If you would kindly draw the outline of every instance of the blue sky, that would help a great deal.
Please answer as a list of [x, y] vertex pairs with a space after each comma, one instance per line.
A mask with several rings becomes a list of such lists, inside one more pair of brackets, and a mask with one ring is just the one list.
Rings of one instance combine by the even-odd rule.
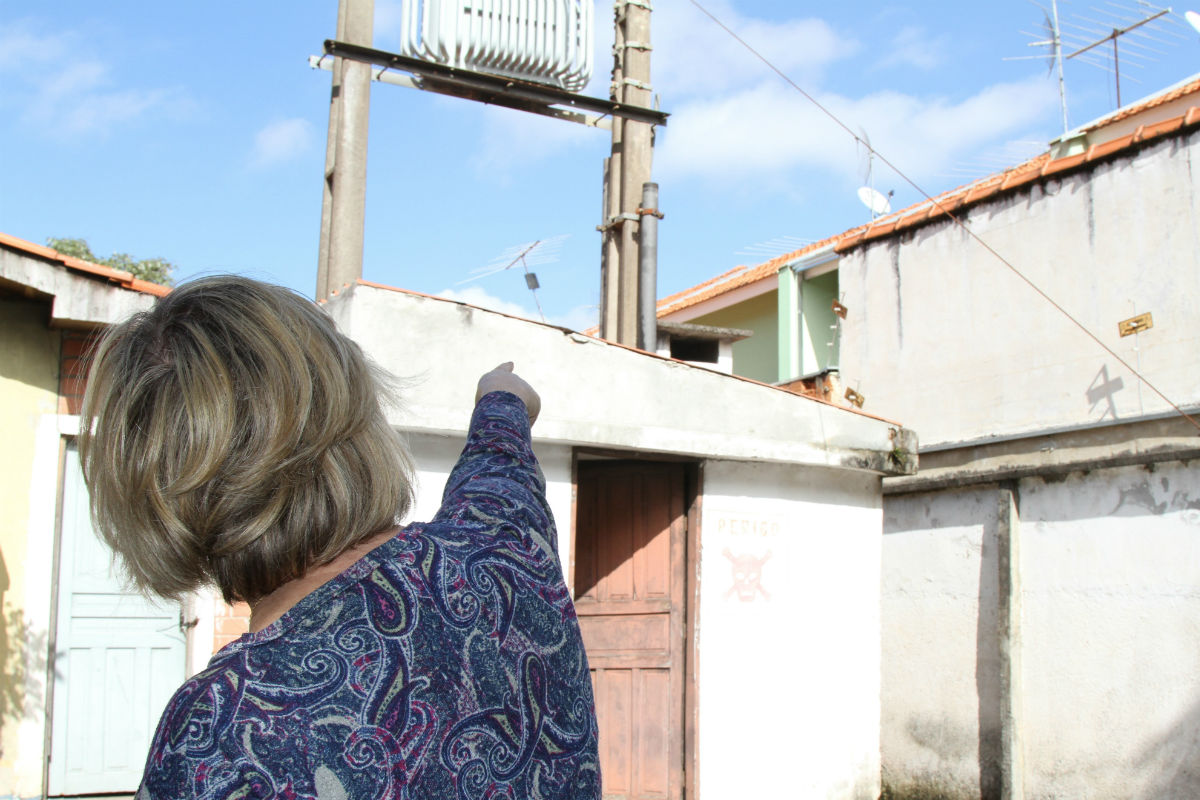
[[[101, 256], [117, 250], [176, 262], [178, 279], [226, 270], [275, 281], [313, 295], [330, 78], [306, 63], [334, 33], [337, 0], [184, 3], [62, 2], [0, 5], [0, 231], [41, 243], [49, 236], [84, 237]], [[553, 261], [538, 265], [541, 303], [549, 320], [582, 328], [594, 323], [599, 293], [600, 174], [610, 137], [606, 131], [378, 83], [372, 89], [364, 277], [433, 294], [452, 291], [464, 300], [535, 316], [533, 301], [518, 270], [469, 281], [472, 273], [521, 243], [562, 236]], [[709, 0], [704, 4], [931, 192], [951, 188], [1036, 152], [1062, 131], [1056, 83], [1043, 62], [1003, 60], [1033, 53], [1021, 32], [1038, 30], [1043, 10], [1027, 0], [804, 3], [786, 0]], [[867, 220], [856, 195], [866, 163], [852, 139], [683, 0], [657, 0], [653, 26], [653, 82], [671, 122], [658, 134], [653, 173], [661, 188], [659, 295], [666, 296], [738, 265], [766, 260], [781, 238], [817, 240]], [[1174, 14], [1161, 53], [1140, 69], [1122, 52], [1122, 100], [1129, 102], [1200, 72], [1200, 35]], [[1113, 77], [1099, 68], [1068, 62], [1066, 87], [1072, 127], [1114, 109]], [[597, 3], [597, 71], [587, 94], [607, 95], [611, 5]], [[376, 47], [397, 49], [399, 0], [376, 0]], [[919, 197], [876, 161], [871, 181], [877, 190], [896, 190], [895, 207]], [[1060, 12], [1068, 21], [1095, 17], [1096, 0], [1060, 0]]]

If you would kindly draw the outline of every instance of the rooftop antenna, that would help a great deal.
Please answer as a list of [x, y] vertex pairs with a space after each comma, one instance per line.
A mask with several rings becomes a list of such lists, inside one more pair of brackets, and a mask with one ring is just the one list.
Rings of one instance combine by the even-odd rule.
[[789, 235], [774, 238], [747, 246], [735, 252], [734, 255], [751, 257], [763, 261], [794, 252], [814, 243], [814, 240]]
[[[1175, 31], [1158, 27], [1157, 22], [1179, 24], [1169, 18], [1162, 20], [1172, 10], [1138, 0], [1133, 4], [1116, 0], [1104, 0], [1103, 5], [1091, 5], [1089, 11], [1093, 16], [1078, 15], [1068, 18], [1059, 16], [1059, 0], [1052, 0], [1049, 8], [1031, 0], [1043, 10], [1045, 18], [1042, 30], [1037, 32], [1021, 31], [1033, 40], [1027, 46], [1049, 48], [1044, 55], [1006, 58], [1011, 61], [1046, 57], [1051, 71], [1057, 66], [1064, 134], [1069, 130], [1063, 62], [1072, 59], [1114, 74], [1117, 107], [1121, 107], [1121, 66], [1141, 68], [1165, 53], [1161, 46], [1179, 44], [1182, 37]], [[1112, 54], [1107, 54], [1097, 48], [1112, 41]], [[1135, 78], [1126, 73], [1125, 78], [1137, 82]], [[1118, 42], [1119, 38], [1124, 47], [1121, 51]]]
[[875, 189], [873, 185], [873, 163], [875, 152], [870, 143], [869, 137], [864, 129], [860, 127], [858, 141], [860, 152], [860, 168], [863, 173], [863, 185], [857, 191], [858, 198], [870, 211], [872, 220], [891, 211], [890, 200], [895, 191], [890, 191], [885, 195]]
[[[1167, 35], [1171, 33], [1149, 27], [1156, 21], [1170, 13], [1171, 9], [1154, 6], [1141, 0], [1135, 6], [1107, 0], [1109, 8], [1091, 7], [1098, 17], [1077, 17], [1083, 24], [1067, 21], [1063, 26], [1081, 32], [1064, 36], [1066, 45], [1076, 48], [1063, 58], [1070, 60], [1078, 57], [1080, 61], [1112, 72], [1115, 78], [1116, 106], [1121, 108], [1121, 66], [1119, 40], [1127, 36], [1125, 58], [1126, 66], [1145, 67], [1145, 62], [1157, 60], [1154, 56], [1164, 52], [1153, 45], [1168, 43], [1152, 35], [1151, 31]], [[1092, 56], [1100, 56], [1096, 49], [1108, 42], [1112, 42], [1111, 69], [1101, 55], [1099, 62]], [[1091, 36], [1100, 36], [1089, 41]], [[1137, 80], [1127, 75], [1128, 80]]]
[[522, 264], [527, 288], [531, 291], [541, 320], [546, 322], [537, 292], [540, 286], [536, 273], [530, 269], [530, 265], [557, 263], [562, 243], [570, 234], [564, 234], [513, 246], [507, 249], [483, 267], [471, 271], [469, 277], [456, 283], [455, 286], [472, 282], [509, 269], [518, 263]]
[[1044, 56], [1033, 56], [1011, 57], [1003, 60], [1022, 60], [1046, 57], [1048, 64], [1048, 73], [1057, 66], [1063, 133], [1067, 133], [1069, 129], [1063, 64], [1062, 45], [1057, 0], [1051, 0], [1051, 5], [1049, 9], [1036, 3], [1044, 12], [1043, 30], [1037, 33], [1021, 32], [1036, 40], [1026, 43], [1030, 47], [1047, 47], [1050, 51]]
[[971, 182], [1006, 171], [1028, 160], [1045, 151], [1045, 142], [1034, 140], [1014, 140], [990, 148], [982, 153], [957, 161], [943, 171], [938, 173], [938, 177]]

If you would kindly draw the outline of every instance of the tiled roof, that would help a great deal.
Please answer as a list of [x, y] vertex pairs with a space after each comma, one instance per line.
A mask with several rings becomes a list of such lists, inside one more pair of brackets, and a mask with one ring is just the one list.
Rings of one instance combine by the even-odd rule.
[[[969, 207], [1052, 176], [1085, 168], [1117, 156], [1161, 137], [1200, 125], [1200, 105], [1192, 105], [1185, 114], [1155, 123], [1140, 126], [1131, 134], [1091, 146], [1085, 152], [1055, 159], [1047, 152], [1007, 170], [946, 192], [875, 220], [753, 267], [741, 266], [689, 289], [664, 298], [657, 303], [657, 314], [660, 318], [724, 295], [741, 287], [773, 278], [781, 267], [831, 244], [839, 254], [860, 245], [947, 218]], [[1105, 125], [1200, 91], [1200, 77], [1174, 89], [1123, 110], [1120, 116], [1103, 120], [1097, 126]]]
[[757, 266], [740, 266], [723, 274], [683, 291], [659, 300], [657, 304], [657, 317], [662, 317], [696, 305], [741, 287], [753, 284], [765, 279], [774, 277], [781, 267], [800, 258], [836, 243], [844, 236], [865, 230], [867, 224], [838, 235], [807, 245], [800, 249], [774, 258]]
[[1042, 154], [1014, 168], [961, 188], [944, 193], [934, 198], [934, 202], [926, 201], [878, 220], [859, 232], [847, 232], [841, 235], [835, 249], [840, 253], [859, 245], [933, 222], [946, 219], [969, 207], [1052, 176], [1082, 169], [1113, 158], [1161, 137], [1200, 125], [1200, 106], [1192, 106], [1185, 114], [1153, 124], [1140, 126], [1130, 134], [1091, 146], [1082, 153], [1052, 159], [1049, 153]]
[[86, 273], [104, 279], [122, 288], [142, 293], [160, 297], [170, 292], [170, 287], [165, 286], [137, 278], [130, 273], [62, 254], [51, 248], [33, 243], [8, 234], [0, 233], [0, 245], [58, 263], [70, 270]]
[[1182, 82], [1140, 102], [1118, 110], [1111, 115], [1100, 119], [1085, 126], [1082, 130], [1087, 131], [1095, 130], [1129, 118], [1138, 114], [1174, 101], [1194, 93], [1200, 92], [1200, 75]]

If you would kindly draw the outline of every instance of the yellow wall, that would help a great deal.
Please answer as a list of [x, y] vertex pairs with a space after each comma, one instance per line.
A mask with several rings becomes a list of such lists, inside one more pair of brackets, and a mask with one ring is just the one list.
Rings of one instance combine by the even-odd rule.
[[777, 292], [773, 290], [727, 308], [687, 321], [695, 324], [753, 330], [754, 335], [744, 340], [733, 343], [733, 372], [738, 375], [768, 383], [778, 382], [778, 351]]
[[[0, 607], [3, 617], [0, 639], [0, 763], [0, 795], [36, 796], [41, 788], [41, 759], [20, 759], [18, 727], [29, 705], [40, 710], [45, 698], [45, 667], [48, 619], [28, 620], [24, 606], [26, 585], [49, 585], [50, 575], [25, 575], [31, 511], [30, 498], [38, 423], [44, 415], [56, 415], [60, 334], [48, 328], [49, 304], [15, 299], [0, 299], [0, 418], [3, 422], [3, 455], [0, 459]], [[41, 743], [24, 742], [27, 751], [31, 744], [40, 753]]]

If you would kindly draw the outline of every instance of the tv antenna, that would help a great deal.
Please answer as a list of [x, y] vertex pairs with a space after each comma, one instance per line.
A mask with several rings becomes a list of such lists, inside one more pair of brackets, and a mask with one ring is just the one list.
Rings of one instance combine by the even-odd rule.
[[733, 255], [747, 256], [766, 261], [779, 256], [794, 252], [814, 243], [814, 240], [793, 236], [781, 236], [747, 246], [737, 251]]
[[873, 185], [873, 164], [875, 152], [871, 145], [869, 137], [864, 129], [860, 127], [858, 139], [860, 162], [860, 171], [863, 176], [862, 181], [863, 185], [856, 191], [859, 199], [870, 211], [872, 220], [891, 211], [890, 199], [895, 191], [890, 191], [885, 195], [875, 189]]
[[1033, 56], [1011, 57], [1003, 60], [1047, 59], [1049, 73], [1057, 66], [1061, 113], [1064, 134], [1069, 131], [1065, 83], [1063, 65], [1062, 45], [1057, 0], [1051, 0], [1050, 10], [1038, 4], [1045, 14], [1042, 30], [1037, 33], [1021, 32], [1035, 39], [1026, 45], [1032, 47], [1046, 47], [1050, 50], [1043, 56]]
[[[1043, 31], [1037, 33], [1023, 32], [1035, 40], [1028, 45], [1051, 48], [1046, 55], [1051, 61], [1051, 69], [1057, 62], [1065, 133], [1068, 129], [1066, 114], [1065, 83], [1063, 76], [1063, 61], [1073, 60], [1114, 74], [1116, 106], [1121, 107], [1122, 63], [1126, 68], [1125, 80], [1139, 82], [1129, 73], [1129, 68], [1143, 68], [1165, 53], [1163, 47], [1179, 44], [1185, 37], [1167, 27], [1169, 23], [1179, 24], [1169, 17], [1170, 8], [1156, 6], [1144, 0], [1133, 2], [1106, 0], [1103, 6], [1094, 5], [1089, 8], [1090, 17], [1081, 14], [1063, 18], [1058, 15], [1058, 0], [1053, 0], [1050, 10], [1041, 5], [1046, 15]], [[1111, 43], [1111, 53], [1106, 52], [1108, 43]]]
[[[1101, 19], [1079, 17], [1083, 21], [1097, 25], [1112, 25], [1110, 32], [1100, 38], [1085, 44], [1064, 57], [1070, 59], [1086, 54], [1110, 41], [1112, 45], [1112, 70], [1115, 76], [1116, 106], [1121, 108], [1121, 78], [1118, 39], [1123, 36], [1131, 36], [1126, 45], [1134, 49], [1133, 53], [1126, 52], [1127, 64], [1137, 67], [1144, 66], [1144, 62], [1157, 60], [1147, 53], [1163, 53], [1142, 41], [1160, 42], [1141, 29], [1169, 13], [1171, 8], [1159, 8], [1140, 1], [1136, 7], [1125, 6], [1110, 0], [1110, 4], [1125, 12], [1144, 13], [1153, 11], [1154, 13], [1136, 18], [1130, 18], [1106, 9], [1099, 9]], [[1093, 28], [1079, 26], [1082, 31], [1098, 32]]]
[[523, 266], [526, 286], [531, 291], [541, 320], [546, 322], [537, 292], [540, 286], [536, 273], [531, 270], [530, 266], [555, 263], [558, 259], [562, 244], [570, 235], [564, 234], [517, 245], [508, 248], [484, 266], [471, 271], [470, 276], [454, 285], [460, 285], [472, 282], [507, 270], [519, 263]]
[[961, 159], [937, 174], [938, 177], [971, 182], [1006, 171], [1029, 160], [1045, 150], [1045, 142], [1036, 140], [1014, 140], [990, 148], [980, 154]]

